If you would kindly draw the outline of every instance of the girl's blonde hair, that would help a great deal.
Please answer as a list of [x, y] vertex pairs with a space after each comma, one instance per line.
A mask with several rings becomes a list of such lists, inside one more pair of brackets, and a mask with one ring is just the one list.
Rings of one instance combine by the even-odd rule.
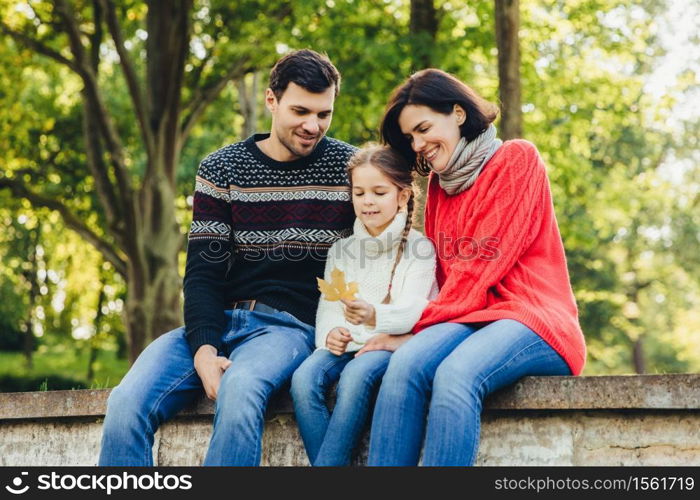
[[410, 189], [410, 195], [407, 205], [407, 217], [397, 255], [392, 268], [387, 293], [381, 304], [390, 304], [392, 284], [396, 269], [404, 253], [409, 233], [413, 223], [413, 219], [415, 200], [415, 187], [413, 173], [411, 166], [407, 160], [395, 150], [387, 146], [370, 145], [355, 153], [348, 163], [347, 170], [352, 188], [352, 171], [361, 166], [369, 164], [380, 170], [399, 190]]

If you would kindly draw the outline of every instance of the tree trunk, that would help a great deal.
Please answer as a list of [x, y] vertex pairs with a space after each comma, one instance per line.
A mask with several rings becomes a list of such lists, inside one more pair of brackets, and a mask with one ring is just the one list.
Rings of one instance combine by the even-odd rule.
[[138, 225], [131, 230], [129, 247], [134, 249], [129, 254], [128, 265], [126, 306], [125, 310], [129, 353], [129, 358], [132, 363], [145, 346], [160, 335], [182, 325], [180, 296], [182, 287], [182, 281], [178, 271], [178, 255], [181, 245], [182, 237], [172, 209], [175, 202], [175, 192], [169, 180], [158, 175], [158, 179], [152, 179], [144, 185], [143, 196], [143, 212], [137, 219]]
[[132, 363], [146, 345], [162, 334], [182, 325], [181, 295], [182, 281], [178, 271], [178, 256], [182, 241], [182, 235], [173, 210], [176, 196], [174, 182], [175, 167], [179, 159], [179, 134], [174, 134], [166, 127], [161, 127], [153, 134], [155, 149], [148, 166], [148, 171], [141, 189], [139, 199], [139, 211], [133, 215], [136, 223], [127, 233], [127, 275], [126, 320], [129, 358]]
[[39, 244], [41, 231], [40, 223], [35, 229], [29, 230], [28, 239], [29, 247], [27, 256], [30, 266], [23, 274], [25, 279], [29, 285], [28, 298], [28, 314], [25, 320], [25, 332], [23, 342], [23, 351], [25, 358], [26, 367], [30, 370], [33, 366], [33, 353], [35, 341], [34, 336], [32, 316], [36, 305], [36, 299], [39, 295], [38, 272], [38, 261], [37, 248]]
[[496, 39], [498, 51], [499, 92], [502, 113], [500, 127], [500, 137], [505, 140], [522, 137], [522, 120], [520, 75], [519, 26], [519, 0], [495, 0]]
[[418, 70], [430, 67], [434, 64], [433, 57], [438, 26], [438, 20], [437, 11], [434, 5], [434, 0], [411, 0], [410, 17], [410, 33], [412, 42], [412, 46], [414, 65], [414, 69]]
[[[410, 41], [412, 50], [413, 68], [414, 71], [432, 67], [436, 65], [434, 59], [435, 45], [439, 23], [438, 18], [438, 14], [434, 4], [434, 0], [411, 0], [410, 5], [410, 22], [409, 27]], [[416, 214], [417, 229], [422, 230], [422, 225], [424, 208], [424, 204], [420, 203]], [[417, 182], [421, 192], [426, 192], [427, 188], [427, 177], [417, 176]]]
[[89, 341], [89, 348], [87, 368], [87, 372], [86, 379], [91, 382], [94, 377], [94, 364], [96, 360], [98, 351], [98, 340], [104, 315], [102, 310], [105, 299], [105, 286], [104, 279], [101, 279], [101, 285], [96, 308], [96, 315], [94, 321], [94, 327], [95, 331]]
[[182, 144], [180, 123], [182, 82], [184, 71], [184, 61], [188, 50], [191, 1], [162, 2], [148, 1], [147, 82], [146, 136], [148, 161], [142, 185], [138, 193], [138, 200], [133, 214], [134, 226], [127, 229], [126, 244], [128, 259], [126, 318], [129, 358], [132, 363], [146, 345], [159, 336], [181, 325], [182, 319], [180, 298], [182, 283], [178, 270], [178, 254], [181, 247], [182, 236], [174, 213], [176, 172]]
[[[254, 71], [248, 79], [247, 75], [236, 82], [238, 92], [240, 109], [244, 119], [243, 132], [243, 138], [249, 137], [257, 131], [258, 113], [259, 108], [257, 98], [259, 94], [259, 71]], [[250, 79], [250, 86], [245, 80]]]
[[[636, 374], [642, 374], [646, 373], [646, 359], [644, 351], [644, 337], [643, 326], [640, 321], [638, 307], [627, 312], [626, 316], [632, 327], [636, 338], [633, 342], [632, 355], [632, 361]], [[651, 285], [652, 281], [641, 281], [635, 277], [634, 281], [629, 285], [626, 294], [628, 303], [637, 305], [640, 301], [640, 292], [644, 289]], [[628, 249], [628, 258], [629, 269], [637, 275], [634, 265], [637, 255], [633, 247]], [[637, 228], [640, 225], [635, 221], [633, 227]]]
[[635, 373], [640, 374], [646, 373], [646, 365], [644, 351], [643, 335], [640, 335], [635, 342], [633, 348], [633, 362], [635, 370]]

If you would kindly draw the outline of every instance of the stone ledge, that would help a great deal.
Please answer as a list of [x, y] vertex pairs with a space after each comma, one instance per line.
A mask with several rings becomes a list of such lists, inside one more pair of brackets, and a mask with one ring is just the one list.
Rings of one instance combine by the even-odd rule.
[[[650, 375], [571, 377], [526, 377], [514, 385], [492, 395], [485, 403], [485, 410], [695, 410], [700, 409], [700, 374], [674, 374], [670, 375]], [[0, 394], [0, 420], [34, 419], [68, 417], [103, 417], [110, 389], [95, 390], [56, 391]], [[180, 416], [209, 416], [214, 414], [214, 403], [203, 398], [194, 405], [181, 412]], [[271, 402], [270, 414], [292, 414], [292, 404], [286, 391]]]
[[[700, 465], [700, 374], [677, 375], [578, 377], [529, 377], [491, 397], [485, 403], [477, 465], [502, 466], [526, 465], [531, 466], [679, 466]], [[101, 442], [103, 416], [110, 390], [91, 390], [0, 394], [0, 466], [87, 466], [96, 464]], [[155, 463], [161, 466], [201, 465], [208, 447], [212, 424], [213, 403], [203, 398], [159, 429], [155, 436], [153, 452]], [[292, 412], [289, 395], [285, 392], [271, 403], [263, 434], [261, 465], [302, 466], [309, 464]], [[366, 463], [368, 436], [364, 434], [352, 464], [359, 465]]]

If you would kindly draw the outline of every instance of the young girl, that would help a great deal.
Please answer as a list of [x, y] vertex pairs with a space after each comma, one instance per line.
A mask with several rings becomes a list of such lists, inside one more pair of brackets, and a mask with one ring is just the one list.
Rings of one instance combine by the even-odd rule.
[[[435, 255], [432, 243], [411, 227], [414, 208], [413, 179], [409, 163], [389, 147], [373, 146], [359, 151], [350, 161], [348, 169], [356, 218], [353, 236], [337, 241], [329, 250], [324, 279], [330, 282], [332, 271], [337, 268], [344, 273], [346, 282], [358, 282], [359, 290], [356, 300], [329, 301], [321, 296], [316, 319], [316, 350], [293, 374], [291, 391], [300, 432], [312, 465], [346, 465], [350, 463], [352, 452], [367, 420], [372, 398], [388, 364], [391, 353], [383, 350], [361, 350], [363, 344], [378, 334], [404, 334], [412, 329], [430, 299], [436, 296]], [[325, 401], [329, 389], [338, 381], [335, 406], [331, 415]]]

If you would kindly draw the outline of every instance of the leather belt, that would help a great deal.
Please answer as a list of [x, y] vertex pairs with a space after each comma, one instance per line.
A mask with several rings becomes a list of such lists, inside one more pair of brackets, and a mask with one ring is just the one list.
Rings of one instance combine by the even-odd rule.
[[276, 309], [259, 302], [253, 299], [254, 300], [247, 300], [237, 301], [232, 304], [232, 309], [244, 309], [250, 311], [256, 311], [269, 314], [274, 314], [280, 311]]

